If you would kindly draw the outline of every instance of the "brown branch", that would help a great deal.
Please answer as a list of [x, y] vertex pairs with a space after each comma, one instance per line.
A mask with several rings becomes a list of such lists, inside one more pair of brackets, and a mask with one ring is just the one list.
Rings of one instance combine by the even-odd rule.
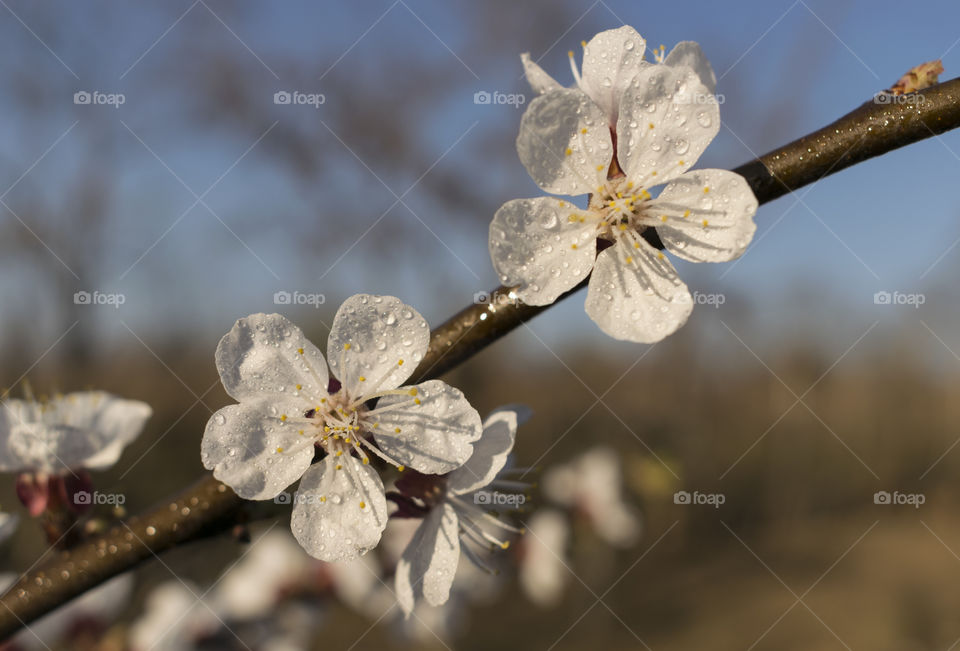
[[[0, 598], [0, 638], [4, 638], [74, 597], [172, 547], [228, 530], [245, 516], [248, 504], [210, 475], [167, 502], [67, 551], [52, 551]], [[868, 102], [828, 126], [733, 170], [747, 178], [761, 205], [851, 165], [960, 126], [960, 78], [922, 90], [905, 103]], [[428, 352], [413, 376], [418, 381], [441, 375], [547, 308], [531, 307], [510, 299], [509, 288], [501, 287], [491, 293], [489, 302], [468, 306], [433, 331]], [[563, 296], [566, 297], [586, 285], [586, 281]]]

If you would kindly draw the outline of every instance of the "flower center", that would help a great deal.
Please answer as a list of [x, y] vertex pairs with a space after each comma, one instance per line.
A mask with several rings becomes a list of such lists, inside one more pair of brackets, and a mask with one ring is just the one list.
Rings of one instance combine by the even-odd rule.
[[[377, 390], [391, 376], [389, 372], [369, 383], [369, 389], [358, 396], [352, 396], [345, 386], [336, 380], [332, 385], [341, 387], [332, 393], [316, 398], [312, 406], [307, 406], [301, 414], [280, 414], [279, 419], [283, 425], [294, 425], [298, 438], [287, 447], [276, 447], [276, 454], [291, 453], [309, 444], [316, 446], [335, 459], [352, 455], [358, 457], [365, 465], [370, 463], [369, 452], [402, 472], [405, 466], [390, 458], [379, 449], [373, 440], [373, 435], [380, 425], [380, 414], [414, 404], [419, 405], [418, 389], [414, 387], [388, 390]], [[409, 400], [398, 401], [382, 406], [368, 407], [370, 401], [393, 395], [409, 396]], [[307, 368], [321, 386], [320, 377], [310, 364], [302, 348], [297, 351]], [[295, 385], [295, 396], [303, 391], [302, 385]], [[359, 383], [367, 383], [367, 378], [359, 376]], [[393, 433], [400, 434], [402, 428], [396, 427]], [[338, 462], [334, 469], [340, 470], [343, 466]], [[350, 344], [345, 344], [344, 353], [349, 350]], [[398, 360], [397, 365], [402, 366], [404, 360]], [[311, 400], [310, 396], [303, 396], [304, 400]], [[342, 356], [340, 368], [344, 368]]]

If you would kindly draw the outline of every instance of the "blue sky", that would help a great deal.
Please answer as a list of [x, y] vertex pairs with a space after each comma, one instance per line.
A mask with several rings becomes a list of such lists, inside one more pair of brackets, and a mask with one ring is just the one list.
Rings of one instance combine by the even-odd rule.
[[[293, 311], [294, 318], [324, 317], [347, 295], [361, 291], [400, 295], [437, 324], [497, 281], [487, 256], [486, 227], [498, 205], [510, 199], [538, 194], [512, 149], [521, 111], [472, 103], [476, 90], [528, 93], [518, 58], [525, 48], [561, 81], [570, 82], [566, 52], [602, 29], [632, 24], [654, 45], [698, 40], [717, 70], [725, 127], [697, 166], [729, 168], [826, 124], [862, 103], [918, 63], [942, 57], [948, 80], [960, 69], [960, 7], [954, 2], [927, 2], [916, 8], [867, 2], [640, 3], [636, 2], [490, 3], [492, 19], [483, 22], [472, 2], [361, 2], [357, 3], [157, 3], [136, 11], [93, 2], [94, 12], [67, 3], [55, 12], [12, 1], [3, 21], [9, 77], [26, 76], [37, 86], [34, 106], [24, 108], [25, 84], [8, 81], [6, 126], [0, 127], [7, 185], [27, 173], [5, 200], [49, 246], [37, 268], [15, 256], [5, 261], [2, 296], [12, 315], [40, 314], [33, 345], [41, 350], [65, 327], [62, 298], [25, 279], [126, 294], [124, 307], [84, 313], [107, 338], [132, 330], [149, 338], [183, 330], [214, 339], [240, 315], [274, 310], [273, 293], [281, 289], [324, 293], [324, 309]], [[679, 265], [691, 289], [733, 295], [750, 307], [759, 333], [831, 339], [846, 323], [853, 334], [877, 318], [893, 325], [923, 319], [947, 344], [960, 346], [949, 303], [932, 300], [916, 311], [878, 311], [871, 297], [882, 289], [948, 297], [960, 260], [960, 199], [953, 190], [960, 175], [960, 135], [949, 133], [837, 174], [759, 209], [756, 241], [740, 261], [726, 265]], [[197, 123], [192, 103], [211, 90], [193, 74], [218, 58], [241, 63], [265, 120]], [[67, 253], [83, 255], [84, 227], [70, 218], [78, 177], [101, 168], [113, 194], [90, 272], [71, 271]], [[424, 161], [381, 155], [376, 144], [353, 141], [340, 126], [359, 95], [376, 120], [397, 120], [427, 154]], [[318, 135], [317, 155], [329, 161], [315, 180], [297, 179], [269, 149], [271, 139], [288, 125], [304, 125]], [[535, 324], [546, 342], [601, 335], [583, 314], [581, 295]], [[472, 206], [451, 210], [416, 181], [451, 169], [456, 182], [480, 197]], [[73, 105], [72, 92], [86, 89], [126, 93], [120, 109]], [[326, 95], [320, 108], [274, 106], [273, 92], [290, 89]], [[731, 302], [720, 310], [696, 312], [690, 326], [699, 332], [735, 318]], [[40, 195], [59, 239], [48, 241], [27, 209]], [[185, 47], [203, 59], [177, 58]], [[394, 95], [377, 92], [388, 81]], [[303, 244], [317, 239], [316, 255]]]

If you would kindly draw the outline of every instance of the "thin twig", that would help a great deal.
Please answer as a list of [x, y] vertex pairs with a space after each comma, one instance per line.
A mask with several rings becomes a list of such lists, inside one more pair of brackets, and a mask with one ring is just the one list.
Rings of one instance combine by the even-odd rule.
[[[245, 517], [247, 504], [223, 484], [209, 476], [161, 505], [67, 551], [51, 551], [49, 558], [39, 563], [0, 598], [0, 638], [6, 638], [34, 620], [101, 583], [170, 548], [226, 531]], [[761, 205], [851, 165], [960, 126], [960, 78], [922, 90], [907, 101], [893, 98], [893, 103], [868, 102], [832, 124], [733, 170], [747, 178]], [[489, 302], [468, 306], [432, 332], [430, 348], [413, 376], [418, 381], [442, 375], [546, 308], [527, 306], [510, 298], [509, 288], [501, 287], [491, 293]], [[563, 296], [568, 296], [586, 285], [585, 281]]]

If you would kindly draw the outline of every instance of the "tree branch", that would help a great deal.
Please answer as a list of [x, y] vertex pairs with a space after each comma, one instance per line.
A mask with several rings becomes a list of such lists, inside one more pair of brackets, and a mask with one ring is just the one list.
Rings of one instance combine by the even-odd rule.
[[[48, 551], [51, 557], [43, 559], [0, 598], [0, 638], [4, 638], [76, 596], [170, 548], [228, 530], [244, 518], [250, 503], [240, 499], [224, 484], [208, 476], [169, 501], [67, 551]], [[955, 79], [904, 97], [919, 101], [882, 103], [868, 102], [829, 125], [733, 170], [746, 178], [761, 204], [857, 163], [960, 126], [960, 79]], [[416, 382], [441, 375], [547, 308], [525, 305], [511, 298], [510, 289], [503, 286], [491, 293], [488, 303], [468, 306], [432, 332], [429, 350], [412, 377]], [[586, 285], [587, 280], [563, 296], [567, 297]]]

